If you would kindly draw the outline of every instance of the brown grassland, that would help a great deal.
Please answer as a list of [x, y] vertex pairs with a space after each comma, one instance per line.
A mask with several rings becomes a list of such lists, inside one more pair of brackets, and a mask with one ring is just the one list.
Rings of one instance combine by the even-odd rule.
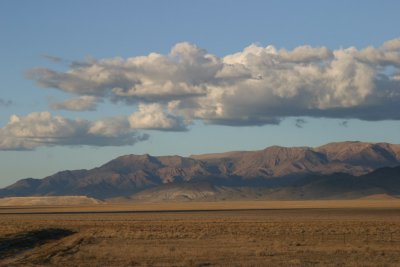
[[0, 207], [0, 266], [400, 266], [400, 200], [350, 200], [348, 201], [279, 201], [215, 202], [101, 204], [89, 206], [64, 206]]

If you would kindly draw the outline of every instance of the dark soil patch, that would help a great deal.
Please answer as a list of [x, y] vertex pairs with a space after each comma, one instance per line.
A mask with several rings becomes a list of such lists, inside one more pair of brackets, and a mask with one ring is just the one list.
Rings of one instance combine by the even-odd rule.
[[49, 229], [44, 229], [15, 234], [15, 235], [5, 237], [0, 239], [0, 260], [8, 257], [13, 256], [24, 251], [53, 240], [57, 240], [76, 233], [72, 231], [67, 229], [51, 228], [47, 228]]

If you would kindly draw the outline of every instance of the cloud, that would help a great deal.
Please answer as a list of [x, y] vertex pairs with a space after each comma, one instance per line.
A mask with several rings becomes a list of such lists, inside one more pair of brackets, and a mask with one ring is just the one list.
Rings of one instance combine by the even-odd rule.
[[[126, 58], [90, 59], [72, 63], [66, 71], [58, 71], [46, 68], [36, 68], [28, 71], [28, 77], [36, 81], [40, 86], [53, 88], [81, 96], [90, 96], [140, 107], [138, 113], [130, 116], [130, 121], [133, 126], [148, 129], [176, 129], [177, 118], [184, 118], [184, 121], [200, 120], [206, 123], [226, 125], [254, 125], [277, 124], [286, 117], [317, 117], [336, 118], [346, 120], [354, 118], [365, 120], [400, 120], [399, 104], [400, 98], [400, 39], [386, 41], [381, 47], [369, 47], [358, 49], [353, 47], [331, 50], [326, 47], [299, 46], [291, 50], [279, 49], [271, 45], [265, 47], [253, 44], [239, 52], [220, 57], [211, 54], [195, 45], [188, 43], [177, 43], [166, 56], [155, 52], [148, 55]], [[144, 110], [152, 107], [153, 117], [146, 115]], [[153, 125], [149, 124], [149, 120], [154, 120]]]
[[109, 97], [117, 101], [136, 102], [140, 100], [150, 102], [184, 98], [191, 96], [199, 96], [207, 94], [205, 84], [209, 82], [221, 66], [217, 57], [207, 54], [206, 51], [187, 43], [181, 43], [173, 47], [169, 55], [163, 55], [155, 53], [144, 56], [129, 58], [125, 60], [121, 58], [103, 59], [99, 60], [91, 59], [81, 62], [74, 62], [66, 72], [60, 72], [45, 68], [36, 68], [28, 71], [27, 77], [33, 79], [41, 86], [55, 88], [68, 92], [80, 95], [89, 95]]
[[286, 49], [281, 49], [279, 52], [279, 56], [282, 61], [298, 63], [308, 63], [322, 61], [327, 60], [333, 58], [333, 54], [330, 50], [325, 47], [320, 47], [314, 48], [308, 45], [303, 45], [305, 46], [300, 46], [295, 48], [291, 51], [287, 51]]
[[0, 150], [33, 150], [38, 147], [43, 146], [54, 146], [58, 145], [77, 146], [83, 145], [98, 146], [115, 146], [132, 145], [137, 142], [146, 140], [149, 135], [140, 135], [135, 131], [130, 128], [127, 118], [117, 118], [105, 119], [94, 121], [79, 119], [72, 120], [58, 116], [53, 116], [48, 112], [35, 112], [23, 117], [12, 115], [8, 123], [4, 127], [0, 129]]
[[389, 40], [385, 42], [384, 43], [382, 46], [383, 49], [387, 51], [398, 51], [400, 48], [400, 38], [395, 39]]
[[0, 99], [0, 107], [7, 107], [13, 104], [14, 103], [10, 100], [5, 100], [1, 98]]
[[68, 110], [77, 111], [92, 110], [92, 111], [96, 109], [97, 102], [99, 101], [97, 97], [91, 96], [82, 96], [75, 98], [71, 99], [61, 102], [51, 103], [50, 105], [52, 109], [61, 110]]
[[174, 131], [183, 131], [187, 130], [186, 126], [182, 118], [176, 116], [163, 110], [162, 106], [158, 104], [140, 104], [138, 112], [136, 112], [129, 116], [130, 127], [134, 129], [147, 129], [151, 130]]

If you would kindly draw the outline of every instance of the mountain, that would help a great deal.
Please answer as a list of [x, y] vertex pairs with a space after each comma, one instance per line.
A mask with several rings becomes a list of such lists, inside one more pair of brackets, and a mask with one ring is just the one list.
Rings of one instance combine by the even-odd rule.
[[[97, 168], [89, 170], [62, 171], [42, 179], [23, 179], [10, 186], [0, 189], [0, 197], [25, 196], [48, 196], [81, 195], [103, 199], [123, 197], [132, 197], [136, 199], [183, 200], [200, 199], [263, 198], [284, 198], [291, 196], [298, 198], [318, 198], [328, 196], [327, 192], [336, 190], [335, 185], [343, 190], [352, 185], [346, 183], [360, 177], [360, 182], [355, 185], [362, 189], [366, 185], [371, 192], [397, 194], [394, 188], [380, 187], [383, 180], [375, 177], [369, 178], [368, 173], [383, 167], [394, 167], [400, 165], [400, 145], [383, 143], [339, 142], [314, 148], [306, 147], [284, 147], [274, 146], [258, 151], [240, 151], [214, 154], [194, 155], [189, 157], [173, 156], [128, 155], [119, 157]], [[372, 179], [377, 179], [381, 191], [371, 190]]]
[[395, 145], [384, 143], [342, 142], [338, 143], [331, 143], [317, 148], [301, 147], [287, 148], [285, 147], [273, 146], [260, 151], [248, 152], [232, 152], [216, 154], [200, 155], [194, 155], [190, 157], [206, 162], [216, 164], [223, 169], [227, 169], [232, 173], [241, 177], [255, 178], [258, 177], [279, 177], [316, 173], [327, 174], [337, 172], [343, 172], [357, 175], [361, 175], [380, 167], [400, 165], [400, 145]]
[[204, 163], [193, 159], [176, 156], [153, 157], [149, 155], [129, 155], [119, 157], [105, 164], [100, 167], [88, 170], [62, 171], [42, 179], [34, 179], [30, 178], [21, 180], [12, 185], [0, 190], [0, 196], [41, 196], [48, 195], [52, 196], [69, 195], [84, 195], [102, 199], [121, 196], [129, 196], [141, 190], [163, 184], [184, 181], [213, 177], [213, 170]]
[[400, 166], [391, 168], [389, 167], [380, 168], [370, 173], [364, 175], [358, 176], [342, 173], [337, 173], [326, 175], [313, 175], [300, 178], [291, 184], [281, 185], [273, 187], [257, 186], [240, 186], [234, 187], [218, 186], [208, 183], [194, 183], [192, 182], [168, 184], [141, 191], [133, 196], [134, 200], [159, 202], [162, 201], [185, 201], [189, 200], [212, 201], [224, 200], [228, 199], [233, 200], [301, 200], [324, 199], [349, 199], [374, 197], [378, 196], [386, 198], [394, 198], [400, 196]]
[[360, 176], [355, 176], [348, 174], [338, 173], [327, 175], [321, 175], [305, 177], [297, 181], [292, 185], [288, 187], [279, 189], [275, 194], [286, 195], [282, 192], [291, 192], [290, 198], [297, 199], [330, 199], [334, 198], [338, 199], [355, 198], [366, 197], [364, 196], [381, 194], [395, 196], [400, 196], [400, 166], [391, 168], [389, 167], [380, 168], [367, 174]]

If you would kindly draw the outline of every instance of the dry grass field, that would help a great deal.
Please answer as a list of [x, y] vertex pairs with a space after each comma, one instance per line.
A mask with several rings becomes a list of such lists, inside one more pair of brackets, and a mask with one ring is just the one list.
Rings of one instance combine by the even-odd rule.
[[356, 201], [250, 202], [185, 203], [105, 204], [87, 206], [64, 206], [0, 207], [0, 266], [400, 266], [400, 200], [362, 200]]

